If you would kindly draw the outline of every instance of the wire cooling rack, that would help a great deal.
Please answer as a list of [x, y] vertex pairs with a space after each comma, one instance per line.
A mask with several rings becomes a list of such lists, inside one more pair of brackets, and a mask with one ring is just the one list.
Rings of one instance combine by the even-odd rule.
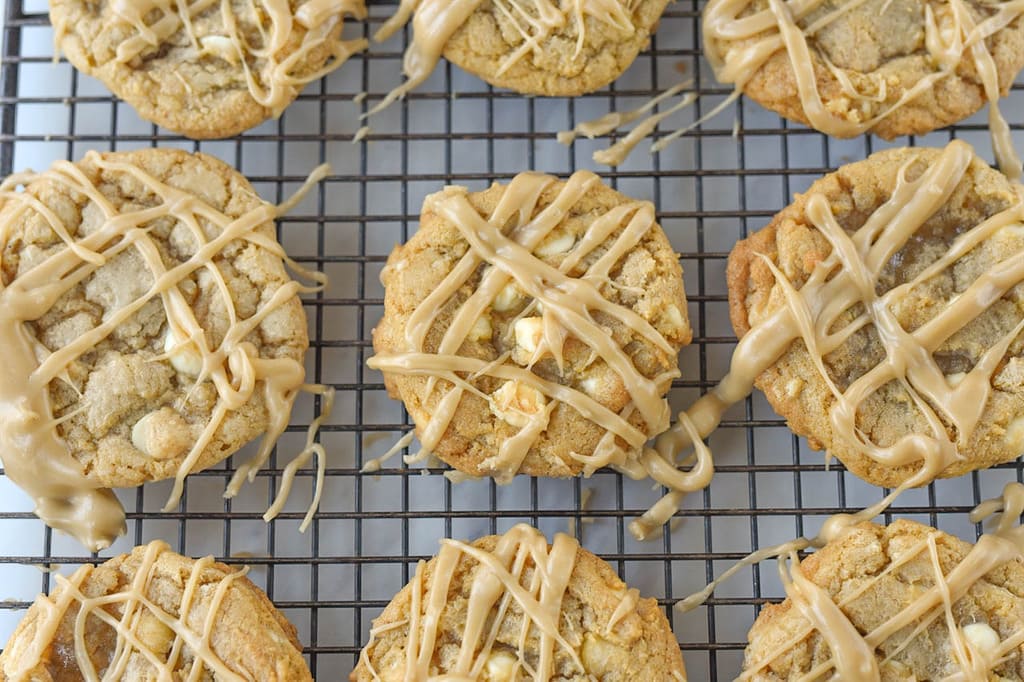
[[[672, 526], [648, 542], [635, 542], [625, 529], [662, 491], [602, 470], [588, 480], [538, 480], [521, 477], [503, 488], [488, 482], [449, 483], [438, 468], [408, 468], [396, 459], [373, 476], [358, 473], [363, 461], [383, 453], [408, 427], [408, 416], [385, 392], [381, 375], [366, 368], [371, 330], [381, 316], [383, 292], [378, 277], [389, 250], [415, 231], [421, 198], [453, 182], [479, 189], [529, 168], [564, 175], [591, 167], [631, 196], [653, 200], [684, 268], [695, 342], [680, 355], [683, 374], [669, 395], [674, 408], [682, 409], [724, 375], [735, 339], [728, 321], [724, 272], [727, 253], [737, 239], [760, 227], [817, 176], [885, 146], [876, 138], [836, 141], [782, 120], [745, 99], [653, 158], [642, 146], [615, 171], [593, 166], [590, 153], [609, 141], [580, 141], [571, 149], [557, 144], [553, 133], [616, 108], [630, 108], [683, 79], [692, 79], [700, 99], [662, 124], [665, 131], [690, 122], [730, 94], [712, 76], [699, 47], [700, 1], [682, 0], [670, 6], [650, 47], [613, 87], [575, 100], [528, 98], [497, 90], [443, 62], [430, 80], [405, 100], [372, 119], [369, 137], [352, 144], [359, 116], [399, 82], [403, 35], [371, 48], [304, 92], [282, 117], [231, 140], [195, 143], [145, 123], [94, 79], [79, 75], [63, 59], [55, 64], [45, 0], [5, 0], [1, 70], [0, 172], [45, 167], [55, 159], [79, 159], [86, 151], [172, 146], [214, 154], [243, 171], [267, 200], [284, 199], [317, 163], [331, 162], [334, 173], [280, 224], [280, 239], [296, 260], [328, 272], [330, 288], [305, 300], [312, 340], [308, 376], [338, 389], [335, 412], [321, 433], [330, 457], [321, 511], [305, 535], [297, 530], [314, 484], [309, 472], [301, 474], [286, 512], [268, 525], [259, 518], [276, 490], [287, 455], [300, 449], [304, 431], [319, 406], [301, 399], [271, 466], [231, 502], [220, 498], [233, 463], [191, 476], [178, 510], [160, 514], [170, 488], [164, 482], [118, 492], [128, 511], [128, 535], [102, 554], [103, 558], [158, 537], [190, 556], [211, 554], [228, 563], [242, 564], [298, 627], [315, 677], [324, 680], [347, 679], [374, 617], [410, 577], [417, 560], [435, 554], [440, 537], [474, 538], [527, 520], [550, 534], [574, 527], [584, 546], [609, 560], [626, 580], [663, 604], [681, 645], [692, 680], [730, 680], [739, 672], [746, 632], [762, 604], [783, 594], [772, 563], [746, 570], [720, 588], [704, 607], [683, 615], [670, 607], [752, 549], [814, 532], [828, 514], [876, 501], [882, 493], [832, 465], [792, 435], [759, 394], [735, 407], [710, 440], [719, 470], [709, 490], [690, 495]], [[72, 539], [50, 532], [32, 515], [28, 498], [0, 476], [0, 643], [6, 639], [38, 591], [51, 588], [53, 570], [66, 571], [92, 559]], [[973, 540], [976, 532], [965, 511], [1023, 474], [1020, 461], [904, 494], [893, 511]], [[984, 118], [979, 115], [950, 130], [892, 144], [942, 144], [956, 134], [990, 156]], [[370, 22], [350, 25], [347, 31], [368, 36], [396, 8], [396, 1], [370, 3]], [[1024, 84], [1016, 86], [1004, 106], [1015, 132], [1024, 127]]]

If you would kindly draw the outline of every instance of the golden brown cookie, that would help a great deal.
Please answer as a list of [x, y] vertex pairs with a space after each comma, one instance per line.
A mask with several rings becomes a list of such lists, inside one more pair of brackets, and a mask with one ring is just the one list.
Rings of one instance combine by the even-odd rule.
[[706, 53], [720, 80], [736, 84], [741, 91], [770, 110], [834, 136], [849, 137], [870, 131], [886, 139], [909, 134], [921, 134], [955, 123], [975, 113], [987, 102], [1006, 94], [1018, 71], [1024, 66], [1024, 22], [1021, 8], [1009, 3], [995, 3], [978, 0], [954, 3], [939, 0], [869, 0], [859, 3], [842, 0], [813, 0], [796, 8], [779, 0], [750, 0], [738, 3], [725, 0], [710, 0], [704, 11], [704, 41]]
[[396, 682], [445, 675], [484, 682], [506, 682], [531, 678], [582, 682], [597, 679], [609, 682], [636, 680], [685, 681], [682, 656], [666, 617], [654, 599], [640, 599], [637, 590], [628, 588], [607, 563], [584, 549], [568, 536], [558, 533], [552, 546], [537, 529], [520, 523], [503, 536], [487, 536], [469, 544], [443, 539], [441, 554], [427, 562], [421, 562], [412, 581], [400, 591], [373, 624], [370, 638], [350, 679], [354, 682]]
[[668, 0], [590, 0], [586, 2], [566, 2], [562, 0], [402, 0], [399, 8], [374, 36], [379, 42], [391, 36], [412, 17], [413, 36], [404, 56], [403, 69], [408, 80], [390, 93], [371, 113], [381, 110], [426, 80], [442, 56], [494, 86], [509, 88], [525, 94], [553, 96], [573, 96], [592, 92], [613, 81], [632, 64], [638, 53], [646, 47]]
[[77, 69], [102, 81], [114, 94], [131, 104], [144, 119], [196, 139], [231, 137], [283, 112], [305, 84], [328, 73], [366, 45], [364, 40], [341, 40], [342, 27], [345, 17], [365, 18], [364, 0], [337, 0], [329, 4], [310, 0], [232, 0], [225, 2], [170, 0], [51, 0], [50, 15], [58, 46]]
[[[576, 96], [595, 91], [617, 79], [633, 62], [641, 50], [645, 49], [667, 4], [667, 0], [598, 0], [582, 3], [563, 2], [552, 0], [484, 0], [447, 42], [443, 54], [446, 59], [497, 87], [508, 88], [524, 94], [551, 96]], [[531, 39], [537, 42], [532, 48], [527, 42]]]
[[128, 681], [166, 679], [230, 680], [239, 679], [284, 682], [312, 680], [302, 654], [295, 627], [275, 608], [266, 595], [239, 571], [213, 561], [212, 557], [195, 560], [173, 553], [164, 542], [156, 541], [96, 566], [86, 565], [67, 578], [57, 577], [58, 585], [49, 596], [40, 595], [18, 626], [0, 656], [0, 680], [56, 680], [115, 679]]
[[368, 364], [382, 371], [390, 394], [406, 403], [424, 447], [458, 469], [475, 476], [489, 475], [505, 482], [518, 472], [540, 476], [568, 476], [609, 464], [634, 465], [645, 441], [669, 427], [669, 412], [664, 396], [678, 371], [677, 351], [691, 339], [679, 260], [657, 222], [652, 204], [633, 200], [601, 184], [596, 175], [581, 171], [566, 181], [530, 172], [479, 193], [453, 186], [426, 198], [419, 230], [408, 243], [393, 250], [381, 278], [385, 286], [385, 315], [373, 334], [376, 355]]
[[[876, 679], [888, 682], [958, 679], [1010, 681], [1024, 679], [1024, 567], [1018, 558], [990, 560], [993, 548], [1007, 539], [985, 536], [975, 547], [936, 529], [901, 519], [885, 527], [869, 523], [859, 523], [791, 569], [790, 596], [781, 603], [764, 607], [749, 633], [742, 680], [777, 681], [785, 680]], [[1012, 546], [1006, 556], [1019, 556], [1019, 549]]]
[[922, 485], [938, 476], [951, 477], [1013, 459], [1024, 450], [1024, 321], [1024, 215], [1018, 187], [977, 157], [968, 145], [956, 140], [944, 149], [908, 148], [880, 152], [819, 179], [763, 229], [737, 244], [729, 258], [728, 277], [731, 319], [742, 346], [735, 359], [796, 433], [840, 460], [858, 476], [879, 486]]
[[150, 149], [123, 153], [89, 153], [80, 163], [56, 162], [48, 172], [11, 178], [4, 190], [25, 182], [25, 192], [4, 191], [0, 214], [0, 333], [6, 361], [0, 375], [0, 443], [6, 474], [35, 497], [39, 514], [50, 524], [74, 534], [90, 547], [101, 546], [117, 534], [119, 509], [106, 487], [123, 487], [186, 474], [216, 464], [261, 434], [267, 433], [266, 452], [288, 423], [291, 406], [304, 380], [303, 356], [308, 344], [305, 317], [298, 295], [302, 287], [287, 274], [273, 224], [280, 209], [261, 200], [244, 177], [218, 159], [177, 150]]

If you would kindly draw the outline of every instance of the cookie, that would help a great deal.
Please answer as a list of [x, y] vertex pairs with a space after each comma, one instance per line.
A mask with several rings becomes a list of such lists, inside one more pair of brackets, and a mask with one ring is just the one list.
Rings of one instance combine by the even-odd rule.
[[231, 137], [283, 112], [305, 85], [338, 67], [352, 54], [365, 47], [365, 40], [343, 40], [341, 36], [345, 17], [366, 18], [364, 0], [337, 0], [328, 4], [316, 0], [197, 2], [172, 0], [50, 0], [50, 19], [55, 31], [55, 43], [78, 70], [103, 82], [115, 95], [129, 103], [145, 120], [195, 139]]
[[505, 682], [527, 678], [581, 682], [598, 679], [609, 682], [646, 679], [673, 681], [686, 679], [681, 653], [668, 621], [655, 600], [640, 598], [637, 590], [628, 588], [606, 562], [587, 551], [567, 535], [557, 534], [552, 546], [537, 529], [520, 523], [502, 536], [487, 536], [470, 544], [444, 539], [438, 557], [419, 563], [414, 579], [400, 591], [373, 624], [371, 637], [349, 679], [353, 682], [391, 682], [447, 675], [446, 679], [471, 679], [483, 682]]
[[927, 0], [868, 0], [859, 3], [842, 0], [813, 0], [796, 8], [777, 0], [710, 0], [703, 13], [704, 50], [720, 81], [735, 84], [742, 92], [772, 111], [836, 137], [850, 137], [869, 131], [887, 139], [910, 134], [922, 134], [961, 121], [1007, 93], [1018, 71], [1024, 66], [1024, 22], [1019, 5], [970, 0], [961, 3]]
[[405, 53], [403, 69], [408, 81], [391, 92], [371, 113], [381, 110], [429, 78], [441, 56], [492, 85], [527, 94], [549, 96], [577, 96], [598, 90], [618, 78], [646, 47], [669, 0], [597, 0], [590, 2], [565, 2], [553, 0], [471, 0], [455, 3], [444, 0], [403, 0], [395, 14], [374, 36], [382, 42], [413, 18], [413, 38]]
[[308, 346], [305, 316], [297, 293], [303, 288], [287, 274], [273, 224], [280, 210], [260, 199], [246, 179], [224, 163], [206, 155], [166, 149], [116, 153], [88, 153], [80, 163], [57, 162], [46, 173], [12, 177], [4, 184], [0, 211], [0, 343], [6, 358], [0, 373], [0, 446], [6, 475], [36, 498], [37, 512], [50, 525], [72, 533], [90, 547], [106, 546], [123, 528], [123, 513], [109, 489], [176, 477], [178, 494], [184, 475], [217, 464], [260, 434], [267, 434], [256, 466], [288, 423], [291, 406], [304, 381], [303, 355]]
[[750, 631], [740, 680], [879, 680], [890, 682], [920, 680], [1024, 680], [1024, 567], [1020, 560], [1019, 535], [986, 535], [973, 546], [938, 530], [911, 521], [899, 520], [887, 526], [860, 523], [783, 574], [789, 596], [783, 603], [765, 606]]
[[760, 231], [737, 244], [730, 255], [727, 273], [732, 324], [741, 341], [732, 364], [744, 381], [754, 381], [794, 431], [868, 482], [887, 487], [923, 485], [938, 476], [951, 477], [1013, 459], [1024, 450], [1024, 246], [1024, 213], [1018, 187], [977, 157], [967, 144], [956, 140], [943, 149], [907, 148], [880, 152], [818, 180]]
[[165, 543], [156, 541], [96, 566], [86, 565], [69, 577], [57, 576], [58, 587], [48, 596], [40, 595], [15, 630], [0, 657], [0, 680], [46, 680], [115, 679], [128, 681], [164, 679], [312, 681], [294, 626], [277, 610], [264, 593], [239, 571], [213, 561], [212, 557], [194, 560], [171, 552]]
[[367, 364], [382, 371], [389, 394], [405, 402], [424, 448], [471, 476], [492, 476], [505, 483], [515, 474], [564, 477], [605, 465], [635, 466], [645, 441], [669, 427], [669, 412], [664, 396], [678, 372], [677, 353], [691, 338], [680, 265], [648, 202], [635, 201], [607, 187], [591, 172], [578, 172], [566, 181], [535, 173], [521, 173], [508, 184], [473, 193], [462, 187], [450, 187], [425, 199], [419, 230], [408, 243], [394, 249], [381, 276], [385, 287], [384, 317], [372, 334], [376, 354]]

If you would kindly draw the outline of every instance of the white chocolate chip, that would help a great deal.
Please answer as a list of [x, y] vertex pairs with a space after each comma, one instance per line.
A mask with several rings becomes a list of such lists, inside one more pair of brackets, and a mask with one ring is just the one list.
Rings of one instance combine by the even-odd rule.
[[469, 340], [474, 341], [483, 341], [491, 339], [493, 333], [491, 324], [489, 318], [485, 315], [481, 315], [474, 323], [469, 331], [468, 336]]
[[231, 39], [225, 36], [217, 35], [210, 35], [200, 38], [200, 43], [203, 49], [203, 53], [212, 55], [225, 60], [232, 64], [239, 64], [239, 56], [234, 44]]
[[551, 232], [535, 250], [536, 255], [543, 257], [548, 257], [568, 252], [574, 245], [576, 241], [574, 236], [565, 231], [560, 229], [556, 229]]
[[581, 660], [587, 672], [593, 675], [600, 675], [607, 671], [616, 669], [617, 649], [608, 642], [599, 636], [589, 632], [584, 635], [581, 651]]
[[509, 283], [500, 291], [494, 301], [493, 306], [494, 310], [501, 312], [507, 312], [516, 308], [521, 304], [525, 297], [519, 289], [514, 283]]
[[968, 625], [962, 628], [964, 637], [975, 651], [984, 655], [990, 655], [995, 653], [999, 648], [1001, 641], [999, 634], [990, 626], [986, 623], [982, 622], [976, 622]]
[[164, 350], [168, 355], [172, 367], [183, 374], [195, 377], [201, 375], [203, 364], [202, 358], [192, 342], [183, 345], [181, 340], [169, 328], [165, 337]]
[[484, 671], [484, 680], [487, 682], [513, 682], [515, 678], [515, 665], [517, 660], [511, 653], [504, 651], [497, 651], [490, 654], [487, 660]]
[[170, 649], [173, 641], [173, 631], [148, 611], [144, 611], [139, 621], [135, 632], [136, 636], [142, 644], [149, 652], [161, 657]]
[[686, 326], [680, 309], [675, 304], [671, 304], [665, 309], [664, 316], [670, 329], [679, 331], [683, 330]]
[[1006, 429], [1005, 440], [1015, 448], [1024, 445], [1024, 417], [1017, 417], [1008, 424]]
[[138, 449], [148, 455], [150, 447], [149, 443], [152, 429], [152, 423], [155, 413], [149, 413], [140, 419], [133, 427], [131, 433], [131, 443]]
[[546, 404], [546, 399], [540, 391], [516, 380], [506, 381], [498, 390], [491, 394], [492, 402], [492, 411], [500, 418], [511, 425], [521, 428], [528, 424], [532, 416], [540, 412]]
[[959, 372], [951, 374], [945, 376], [946, 380], [949, 386], [954, 387], [958, 386], [963, 380], [966, 377], [966, 373], [962, 372]]
[[540, 317], [528, 317], [516, 321], [514, 328], [516, 345], [518, 349], [522, 349], [527, 354], [531, 355], [536, 351], [540, 344], [543, 337], [543, 319]]
[[580, 381], [580, 387], [582, 391], [592, 398], [596, 398], [601, 385], [600, 379], [596, 376], [589, 376]]
[[131, 442], [139, 450], [148, 456], [158, 460], [170, 459], [178, 456], [186, 450], [191, 438], [191, 432], [187, 423], [177, 412], [167, 406], [145, 415], [134, 424], [131, 433]]

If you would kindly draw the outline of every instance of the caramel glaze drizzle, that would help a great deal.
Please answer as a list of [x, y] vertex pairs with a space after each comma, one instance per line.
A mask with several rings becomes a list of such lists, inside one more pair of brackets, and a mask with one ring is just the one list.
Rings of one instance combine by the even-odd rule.
[[[523, 43], [504, 60], [497, 73], [502, 74], [529, 54], [540, 51], [542, 44], [568, 25], [570, 18], [576, 22], [578, 33], [573, 59], [581, 54], [586, 38], [586, 16], [591, 17], [617, 30], [629, 33], [636, 31], [630, 16], [641, 0], [490, 0], [500, 16], [509, 21], [522, 38]], [[374, 35], [374, 41], [384, 42], [413, 18], [413, 38], [405, 53], [403, 67], [407, 81], [393, 90], [365, 116], [372, 115], [384, 109], [427, 80], [437, 64], [448, 41], [480, 6], [485, 0], [401, 0], [398, 10]]]
[[[546, 401], [536, 413], [523, 415], [524, 423], [517, 435], [503, 442], [497, 454], [483, 462], [483, 468], [500, 483], [508, 483], [547, 426], [552, 409], [560, 402], [607, 430], [591, 455], [574, 454], [587, 477], [601, 467], [611, 466], [636, 479], [648, 476], [672, 490], [660, 507], [633, 524], [643, 534], [667, 520], [685, 492], [705, 488], [714, 474], [711, 456], [685, 413], [677, 430], [669, 430], [669, 409], [663, 396], [678, 369], [648, 380], [624, 352], [593, 319], [590, 311], [600, 311], [623, 322], [668, 357], [675, 354], [671, 344], [639, 314], [607, 300], [599, 291], [614, 266], [656, 225], [654, 207], [648, 202], [633, 202], [614, 208], [593, 221], [557, 269], [540, 260], [532, 252], [563, 220], [573, 205], [601, 180], [595, 174], [581, 170], [571, 176], [548, 206], [537, 212], [537, 204], [545, 190], [558, 181], [555, 177], [530, 172], [517, 175], [506, 188], [492, 215], [483, 218], [468, 201], [465, 188], [453, 187], [427, 198], [424, 208], [448, 220], [469, 243], [469, 250], [446, 277], [414, 310], [406, 325], [404, 350], [378, 353], [367, 361], [369, 367], [386, 372], [430, 377], [422, 399], [425, 404], [441, 379], [451, 385], [418, 433], [424, 453], [434, 451], [453, 418], [463, 394], [472, 393], [494, 405], [494, 397], [478, 391], [466, 377], [486, 375], [537, 391]], [[621, 413], [613, 412], [579, 389], [549, 381], [500, 357], [493, 362], [456, 355], [478, 318], [489, 309], [505, 286], [513, 282], [531, 299], [524, 315], [541, 307], [544, 332], [533, 361], [549, 353], [560, 363], [564, 341], [570, 335], [584, 342], [620, 376], [632, 400]], [[474, 292], [454, 316], [435, 353], [424, 351], [425, 338], [443, 307], [484, 263], [488, 266]], [[582, 277], [565, 275], [618, 230], [618, 236]], [[694, 462], [687, 471], [680, 470], [679, 454], [692, 443], [696, 443]], [[639, 429], [627, 420], [634, 410], [644, 418], [647, 430]], [[643, 446], [649, 438], [664, 431], [652, 448]]]
[[[948, 573], [943, 573], [936, 545], [937, 531], [933, 531], [923, 540], [906, 550], [879, 574], [836, 602], [828, 591], [809, 580], [800, 569], [796, 552], [811, 544], [817, 546], [838, 539], [851, 522], [870, 518], [862, 515], [859, 519], [841, 518], [837, 524], [827, 523], [825, 531], [814, 540], [789, 543], [774, 549], [779, 558], [779, 573], [788, 598], [807, 624], [765, 658], [748, 662], [739, 680], [752, 679], [817, 630], [831, 651], [831, 658], [816, 665], [798, 679], [880, 680], [877, 648], [914, 626], [882, 660], [883, 664], [893, 658], [930, 625], [941, 618], [947, 623], [952, 652], [960, 671], [943, 678], [944, 682], [988, 682], [988, 672], [1002, 665], [1024, 642], [1024, 629], [987, 647], [972, 642], [954, 616], [953, 605], [989, 572], [1009, 562], [1024, 560], [1024, 529], [1018, 523], [1024, 508], [1024, 485], [1014, 482], [1005, 486], [1002, 496], [982, 503], [971, 512], [971, 522], [978, 523], [994, 515], [997, 521], [995, 530], [982, 536], [958, 565]], [[935, 582], [907, 606], [866, 633], [861, 633], [845, 614], [842, 608], [870, 591], [879, 580], [925, 552], [931, 560]]]
[[[368, 45], [366, 39], [342, 40], [335, 36], [346, 15], [365, 20], [367, 13], [363, 0], [306, 0], [293, 11], [290, 0], [251, 0], [245, 4], [254, 15], [245, 19], [256, 28], [243, 23], [231, 0], [111, 0], [111, 21], [131, 24], [138, 33], [117, 45], [116, 60], [126, 64], [157, 50], [180, 31], [184, 32], [197, 56], [211, 55], [242, 67], [251, 97], [277, 117], [284, 111], [298, 89], [332, 71]], [[193, 20], [202, 14], [217, 8], [221, 12], [224, 34], [198, 35]], [[327, 48], [330, 53], [330, 62], [313, 73], [302, 73], [311, 53]], [[68, 26], [55, 26], [55, 43], [59, 46]], [[263, 60], [267, 66], [259, 73], [253, 73], [253, 62]], [[300, 26], [303, 31], [299, 45], [293, 46], [295, 32]], [[259, 41], [252, 42], [253, 33], [259, 34]]]
[[[544, 535], [530, 525], [518, 524], [498, 538], [495, 548], [489, 552], [469, 544], [449, 539], [442, 540], [442, 549], [432, 563], [427, 577], [427, 562], [420, 560], [411, 583], [410, 613], [408, 619], [372, 628], [368, 645], [361, 651], [360, 662], [376, 680], [381, 679], [369, 658], [379, 634], [398, 628], [406, 630], [404, 679], [411, 682], [472, 682], [481, 678], [495, 645], [506, 614], [515, 604], [524, 614], [514, 662], [504, 679], [515, 680], [527, 676], [537, 682], [550, 680], [554, 672], [556, 649], [562, 650], [583, 675], [588, 674], [578, 654], [581, 643], [577, 633], [560, 634], [562, 604], [575, 566], [579, 546], [576, 540], [562, 533], [557, 534], [550, 548]], [[441, 674], [432, 674], [431, 666], [439, 636], [439, 626], [452, 588], [469, 595], [463, 630], [458, 639], [459, 651], [454, 667]], [[622, 619], [635, 611], [639, 594], [635, 589], [627, 589], [605, 627], [605, 633], [611, 632]], [[453, 587], [452, 583], [461, 560], [478, 564], [469, 586]], [[524, 649], [532, 630], [538, 635], [536, 668], [527, 661]], [[673, 679], [683, 679], [676, 670]]]
[[[86, 597], [81, 588], [95, 569], [92, 565], [82, 566], [69, 577], [55, 575], [59, 588], [56, 597], [38, 596], [33, 604], [40, 614], [30, 639], [15, 641], [7, 654], [3, 674], [10, 680], [26, 679], [39, 666], [45, 664], [51, 644], [68, 612], [74, 609], [73, 651], [78, 670], [87, 682], [122, 679], [133, 653], [141, 655], [155, 670], [158, 682], [202, 679], [207, 671], [220, 680], [242, 682], [246, 679], [226, 664], [213, 649], [211, 638], [218, 614], [227, 594], [236, 580], [248, 573], [248, 568], [227, 574], [216, 583], [200, 629], [195, 628], [193, 611], [199, 607], [200, 581], [215, 562], [211, 556], [194, 561], [184, 587], [178, 616], [172, 615], [151, 600], [148, 594], [160, 555], [170, 550], [163, 541], [154, 541], [145, 547], [134, 578], [125, 589], [95, 597]], [[116, 645], [108, 665], [100, 674], [94, 665], [87, 630], [95, 627], [89, 619], [97, 619], [116, 632]], [[147, 618], [154, 619], [174, 637], [166, 657], [146, 642], [145, 627]], [[175, 671], [186, 663], [186, 656], [194, 657], [187, 674], [182, 676]], [[20, 662], [20, 667], [12, 669], [12, 662]], [[118, 617], [115, 612], [119, 606], [123, 613]]]
[[[185, 481], [229, 412], [246, 404], [257, 390], [261, 392], [271, 421], [257, 454], [238, 469], [225, 494], [228, 498], [236, 494], [246, 476], [252, 481], [287, 426], [293, 404], [300, 390], [323, 395], [322, 415], [310, 425], [305, 448], [286, 469], [279, 494], [265, 518], [276, 516], [289, 493], [296, 469], [315, 455], [318, 463], [317, 488], [302, 527], [308, 526], [320, 496], [325, 460], [322, 446], [314, 441], [317, 429], [333, 405], [333, 388], [304, 384], [305, 370], [301, 362], [288, 358], [260, 358], [256, 347], [246, 339], [267, 316], [299, 294], [318, 291], [327, 283], [323, 273], [307, 270], [289, 259], [277, 241], [256, 231], [291, 208], [330, 171], [326, 165], [316, 169], [294, 197], [278, 207], [265, 203], [234, 220], [193, 194], [161, 182], [133, 164], [91, 151], [84, 160], [105, 173], [128, 176], [144, 185], [161, 203], [121, 213], [78, 166], [59, 160], [44, 174], [16, 174], [0, 184], [0, 199], [7, 213], [0, 227], [0, 244], [6, 243], [16, 222], [28, 213], [36, 213], [66, 245], [0, 289], [0, 345], [7, 357], [0, 365], [0, 445], [6, 475], [34, 498], [36, 514], [48, 525], [71, 534], [94, 552], [107, 546], [125, 530], [124, 511], [113, 493], [86, 477], [80, 465], [58, 434], [49, 399], [49, 383], [64, 378], [70, 365], [94, 347], [151, 300], [160, 299], [167, 318], [168, 334], [179, 343], [164, 358], [185, 352], [202, 363], [195, 382], [213, 381], [220, 399], [209, 421], [179, 466], [165, 512], [179, 501]], [[62, 295], [76, 287], [117, 254], [135, 248], [152, 271], [153, 283], [146, 293], [119, 310], [112, 311], [102, 323], [65, 346], [51, 352], [30, 336], [25, 323], [42, 317]], [[243, 239], [284, 260], [301, 275], [318, 283], [310, 288], [291, 281], [269, 294], [257, 312], [247, 319], [239, 319], [225, 279], [213, 260], [231, 241]], [[211, 349], [205, 333], [177, 285], [201, 268], [214, 276], [230, 319], [230, 327], [220, 345]], [[16, 186], [46, 181], [86, 197], [106, 217], [101, 227], [88, 235], [73, 236], [55, 213], [29, 191], [16, 191]], [[199, 247], [189, 259], [168, 269], [146, 229], [151, 222], [167, 215], [187, 226]], [[207, 239], [204, 223], [218, 227], [218, 235]]]
[[[1009, 126], [999, 110], [1000, 86], [994, 60], [984, 41], [1024, 14], [1024, 0], [982, 3], [994, 12], [979, 22], [975, 21], [965, 0], [949, 0], [925, 3], [925, 47], [938, 69], [927, 75], [905, 91], [894, 104], [873, 117], [858, 121], [836, 116], [823, 104], [818, 88], [808, 39], [852, 9], [863, 4], [866, 0], [849, 0], [806, 26], [799, 23], [823, 5], [824, 0], [768, 0], [768, 8], [751, 12], [752, 0], [711, 0], [703, 12], [703, 32], [705, 53], [720, 82], [736, 84], [736, 96], [765, 63], [780, 50], [785, 50], [790, 62], [805, 115], [813, 128], [835, 137], [852, 137], [871, 130], [878, 122], [954, 73], [966, 58], [970, 59], [981, 81], [985, 96], [989, 101], [989, 126], [997, 159], [1001, 169], [1011, 179], [1021, 178], [1021, 162], [1013, 147]], [[860, 92], [840, 69], [826, 60], [826, 64], [838, 81], [844, 94], [855, 101], [872, 102], [884, 101], [887, 85], [879, 79], [874, 93]], [[721, 51], [723, 44], [740, 43]]]

